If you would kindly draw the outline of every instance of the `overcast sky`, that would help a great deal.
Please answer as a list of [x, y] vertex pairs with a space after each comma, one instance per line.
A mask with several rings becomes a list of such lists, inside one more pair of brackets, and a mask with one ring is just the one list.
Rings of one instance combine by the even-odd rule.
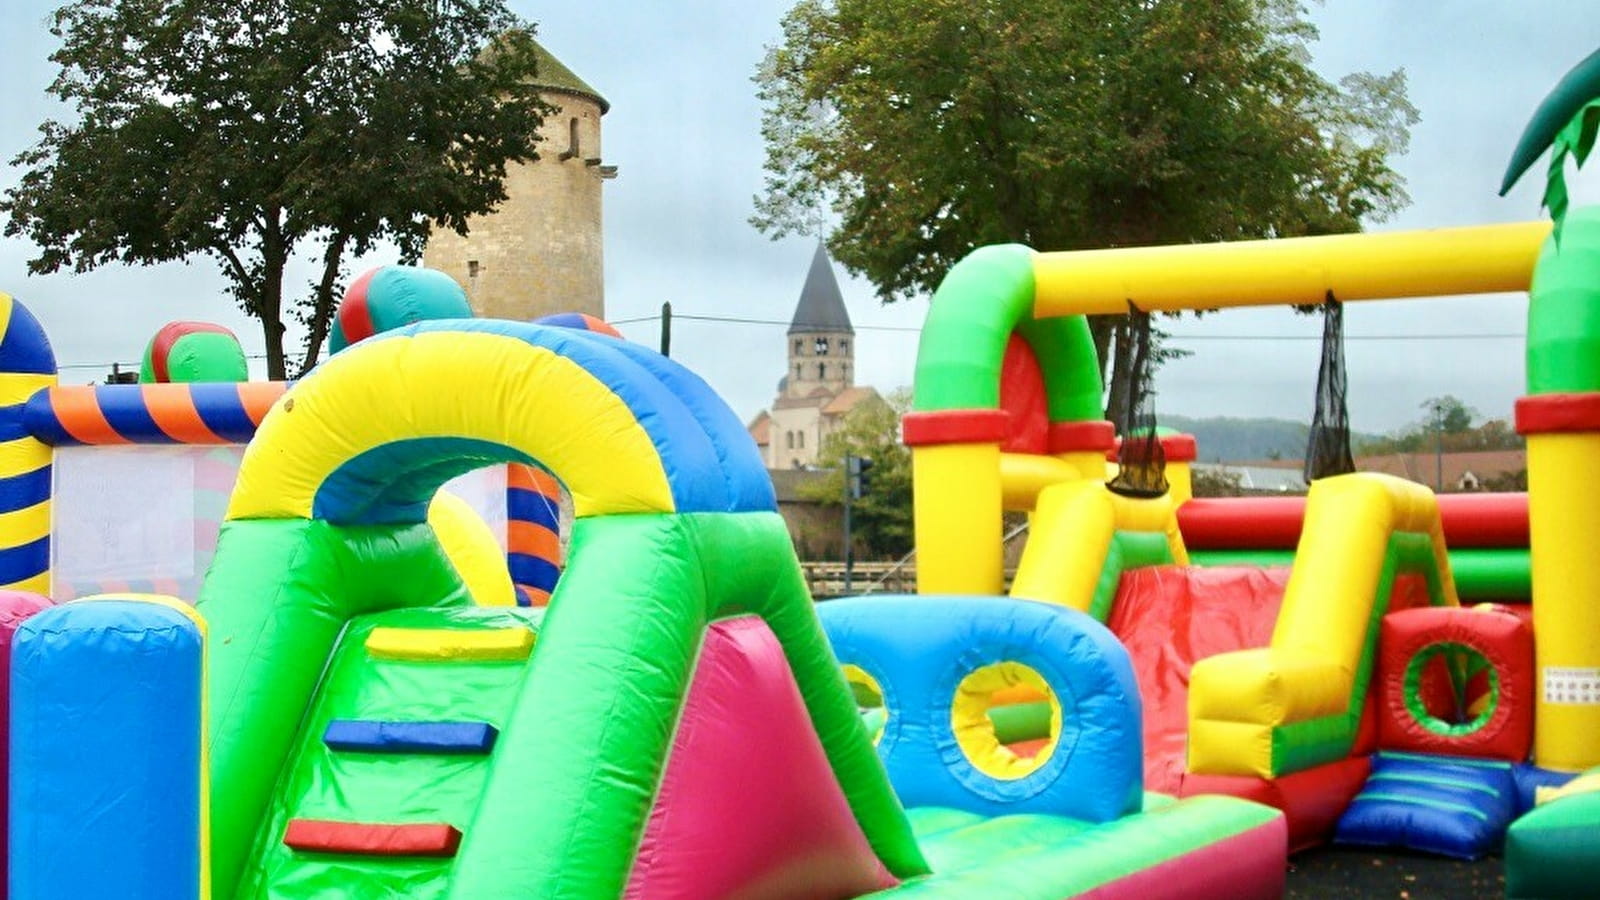
[[[788, 0], [628, 0], [603, 4], [550, 4], [512, 0], [513, 9], [538, 24], [542, 43], [612, 102], [604, 123], [603, 153], [621, 176], [605, 186], [607, 318], [622, 320], [654, 315], [666, 299], [677, 313], [782, 320], [792, 313], [813, 248], [805, 238], [770, 242], [746, 223], [762, 179], [759, 111], [750, 78], [767, 45], [775, 41]], [[1408, 181], [1414, 205], [1376, 231], [1528, 220], [1539, 216], [1536, 176], [1503, 199], [1494, 195], [1510, 149], [1535, 105], [1568, 69], [1600, 44], [1600, 20], [1592, 0], [1335, 0], [1312, 14], [1323, 32], [1314, 59], [1325, 76], [1405, 67], [1422, 118], [1398, 167]], [[1505, 417], [1521, 388], [1525, 295], [1351, 305], [1346, 316], [1352, 421], [1359, 430], [1391, 430], [1418, 418], [1423, 399], [1451, 392], [1488, 417]], [[24, 300], [46, 325], [58, 355], [66, 382], [97, 381], [113, 360], [135, 365], [149, 336], [173, 318], [218, 321], [236, 329], [250, 354], [261, 352], [259, 329], [231, 306], [212, 261], [31, 278], [24, 267], [35, 248], [10, 238], [0, 242], [0, 288]], [[1236, 311], [1167, 325], [1194, 357], [1168, 366], [1158, 375], [1158, 411], [1194, 415], [1310, 417], [1319, 351], [1320, 320], [1275, 310]], [[783, 327], [679, 320], [675, 323], [673, 356], [705, 376], [746, 420], [768, 403], [783, 369]], [[52, 76], [47, 0], [6, 0], [0, 7], [0, 157], [7, 161], [36, 140], [35, 126], [54, 111], [43, 90]], [[868, 285], [838, 273], [857, 330], [858, 377], [884, 390], [909, 383], [924, 302], [880, 307]], [[1587, 171], [1574, 182], [1580, 200], [1600, 198], [1600, 176]], [[629, 337], [654, 345], [657, 325], [649, 322], [623, 326]], [[1415, 339], [1462, 334], [1520, 336], [1471, 339]], [[1228, 336], [1276, 336], [1284, 340], [1226, 340]], [[0, 185], [15, 184], [17, 170], [3, 170]], [[357, 266], [394, 261], [380, 253]]]

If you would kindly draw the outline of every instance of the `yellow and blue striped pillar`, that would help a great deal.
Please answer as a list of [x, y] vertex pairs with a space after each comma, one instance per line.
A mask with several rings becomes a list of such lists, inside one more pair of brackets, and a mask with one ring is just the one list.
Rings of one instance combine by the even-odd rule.
[[24, 410], [29, 397], [58, 383], [54, 354], [40, 324], [22, 304], [0, 291], [0, 589], [50, 593], [50, 550], [52, 463], [52, 449], [31, 434], [24, 421]]

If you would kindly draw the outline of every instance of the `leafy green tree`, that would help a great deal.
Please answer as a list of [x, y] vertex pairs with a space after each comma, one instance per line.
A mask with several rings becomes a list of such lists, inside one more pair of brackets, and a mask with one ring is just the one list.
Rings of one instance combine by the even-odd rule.
[[1433, 430], [1445, 434], [1459, 434], [1470, 429], [1476, 416], [1476, 412], [1451, 394], [1426, 399], [1420, 406], [1429, 414], [1425, 424]]
[[[75, 0], [54, 12], [50, 30], [63, 44], [50, 58], [61, 69], [48, 91], [74, 111], [69, 122], [45, 121], [40, 142], [13, 160], [28, 169], [0, 204], [9, 217], [5, 234], [27, 236], [42, 248], [30, 271], [85, 270], [110, 262], [151, 264], [203, 255], [217, 260], [239, 305], [262, 324], [270, 378], [285, 376], [284, 316], [294, 314], [309, 330], [300, 370], [314, 364], [328, 330], [345, 259], [392, 240], [408, 262], [417, 258], [432, 224], [465, 232], [467, 216], [489, 212], [503, 199], [506, 163], [534, 159], [538, 128], [548, 108], [529, 87], [539, 56], [530, 28], [496, 0]], [[284, 285], [286, 264], [297, 251], [320, 257], [321, 272], [302, 293]]]
[[1478, 413], [1452, 394], [1427, 399], [1420, 405], [1425, 414], [1423, 418], [1390, 435], [1361, 442], [1356, 451], [1361, 455], [1377, 455], [1389, 453], [1464, 452], [1523, 449], [1525, 440], [1503, 419], [1491, 419], [1475, 425]]
[[[932, 291], [950, 267], [979, 245], [1017, 241], [1046, 251], [1345, 232], [1382, 218], [1409, 202], [1390, 158], [1405, 151], [1416, 110], [1407, 102], [1405, 72], [1351, 74], [1335, 85], [1312, 71], [1308, 46], [1315, 37], [1301, 0], [1098, 2], [1087, 0], [799, 0], [783, 20], [783, 42], [769, 50], [755, 77], [764, 110], [767, 179], [752, 222], [773, 236], [824, 230], [834, 258], [873, 282], [885, 303]], [[1103, 368], [1119, 317], [1093, 322]]]
[[820, 449], [818, 464], [828, 475], [801, 489], [807, 500], [829, 505], [842, 505], [846, 488], [845, 457], [854, 455], [872, 460], [867, 489], [861, 498], [852, 500], [852, 528], [855, 539], [868, 556], [895, 559], [910, 551], [913, 544], [911, 463], [909, 450], [899, 441], [899, 418], [910, 408], [910, 390], [901, 388], [885, 399], [873, 398], [858, 403], [845, 417], [840, 428], [826, 436]]

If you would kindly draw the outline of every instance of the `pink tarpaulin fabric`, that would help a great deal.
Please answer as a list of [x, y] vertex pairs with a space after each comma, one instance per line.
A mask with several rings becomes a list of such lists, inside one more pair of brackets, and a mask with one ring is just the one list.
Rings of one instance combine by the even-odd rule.
[[874, 854], [853, 815], [816, 736], [786, 658], [771, 630], [755, 616], [715, 622], [708, 630], [661, 785], [625, 893], [627, 900], [705, 900], [772, 897], [847, 898], [892, 886], [896, 882]]

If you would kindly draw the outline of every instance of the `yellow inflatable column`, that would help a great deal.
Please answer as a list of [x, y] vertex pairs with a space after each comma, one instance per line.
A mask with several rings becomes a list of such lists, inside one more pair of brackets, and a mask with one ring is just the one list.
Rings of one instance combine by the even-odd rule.
[[1549, 394], [1521, 398], [1517, 405], [1517, 427], [1527, 438], [1531, 563], [1537, 682], [1534, 763], [1549, 770], [1578, 771], [1600, 762], [1600, 569], [1595, 560], [1595, 544], [1600, 538], [1600, 500], [1594, 489], [1600, 482], [1600, 394]]
[[903, 440], [912, 449], [915, 539], [917, 550], [917, 592], [998, 595], [1004, 590], [1000, 448], [1008, 414], [997, 409], [907, 413], [903, 421]]
[[1192, 464], [1197, 458], [1197, 442], [1193, 435], [1185, 434], [1167, 434], [1160, 437], [1165, 464], [1165, 473], [1169, 486], [1168, 495], [1175, 509], [1193, 497]]
[[1600, 207], [1570, 209], [1559, 242], [1545, 241], [1531, 280], [1527, 332], [1527, 395], [1517, 400], [1516, 429], [1527, 438], [1531, 573], [1537, 676], [1534, 763], [1550, 770], [1582, 770], [1600, 762], [1600, 561], [1595, 552], [1600, 539], [1600, 319], [1594, 314], [1600, 299]]

